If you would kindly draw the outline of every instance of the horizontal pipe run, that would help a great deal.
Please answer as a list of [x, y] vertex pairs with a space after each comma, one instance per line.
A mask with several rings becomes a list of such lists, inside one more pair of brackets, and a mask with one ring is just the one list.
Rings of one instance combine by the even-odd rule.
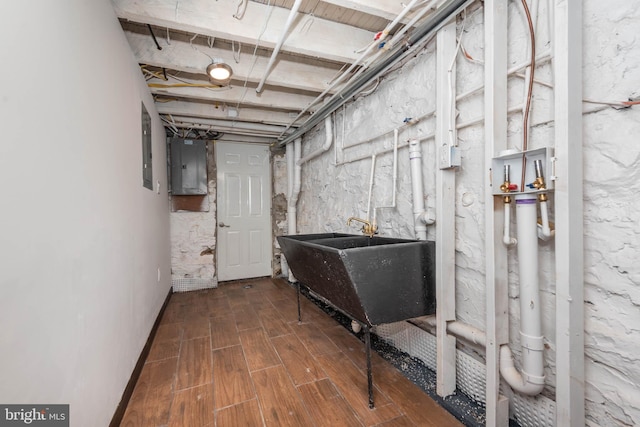
[[435, 115], [435, 109], [417, 118], [407, 118], [403, 125], [394, 127], [395, 128], [383, 132], [365, 140], [360, 141], [350, 144], [346, 144], [341, 148], [345, 149], [354, 147], [371, 142], [393, 133], [397, 130], [407, 128], [416, 124], [423, 120]]
[[330, 114], [325, 119], [325, 141], [322, 147], [316, 151], [311, 153], [297, 161], [297, 165], [301, 165], [308, 162], [329, 150], [333, 142], [333, 124], [332, 119]]
[[[393, 22], [389, 23], [385, 29], [380, 33], [381, 35], [379, 39], [373, 41], [362, 51], [361, 56], [357, 58], [354, 62], [350, 64], [349, 68], [331, 82], [330, 86], [328, 87], [301, 111], [297, 115], [290, 124], [286, 127], [285, 131], [287, 130], [311, 108], [315, 105], [337, 85], [343, 81], [346, 77], [350, 75], [353, 70], [363, 63], [365, 59], [375, 47], [382, 43], [389, 33], [408, 11], [409, 11], [418, 0], [412, 0], [409, 4], [405, 6], [403, 10], [396, 18]], [[329, 115], [339, 107], [339, 105], [328, 113]], [[363, 86], [369, 83], [369, 79]], [[282, 137], [285, 132], [284, 132], [279, 136]], [[352, 76], [352, 80], [356, 76]]]
[[[457, 321], [452, 321], [447, 323], [447, 332], [452, 335], [467, 342], [484, 348], [486, 345], [486, 333], [483, 331], [473, 326]], [[436, 316], [431, 316], [426, 318], [425, 317], [425, 322], [431, 327], [435, 329], [437, 327]]]
[[320, 108], [294, 132], [283, 139], [278, 145], [282, 146], [303, 135], [310, 130], [328, 115], [344, 104], [354, 95], [371, 81], [386, 71], [398, 61], [404, 58], [404, 56], [413, 46], [426, 40], [430, 37], [450, 19], [474, 1], [472, 0], [447, 0], [433, 15], [428, 21], [416, 29], [406, 42], [396, 47], [378, 64], [373, 65], [358, 78], [332, 97], [329, 101]]

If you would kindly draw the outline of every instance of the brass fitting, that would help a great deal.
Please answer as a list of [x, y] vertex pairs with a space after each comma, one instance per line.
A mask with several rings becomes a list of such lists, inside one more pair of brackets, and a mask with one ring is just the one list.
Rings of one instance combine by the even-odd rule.
[[361, 230], [362, 230], [363, 234], [364, 234], [370, 237], [373, 237], [377, 230], [377, 227], [370, 222], [370, 221], [355, 217], [350, 217], [347, 222], [347, 225], [350, 226], [352, 221], [356, 221], [360, 222], [364, 224]]
[[[543, 176], [538, 176], [531, 185], [538, 190], [545, 190], [546, 188], [546, 184]], [[541, 203], [548, 200], [547, 194], [545, 193], [542, 193], [538, 194], [538, 199]]]
[[510, 191], [510, 182], [508, 181], [504, 181], [503, 184], [500, 185], [500, 190], [504, 193], [509, 193]]
[[539, 189], [537, 190], [542, 190], [546, 189], [546, 184], [544, 180], [544, 177], [540, 176], [536, 178], [532, 184], [534, 188]]

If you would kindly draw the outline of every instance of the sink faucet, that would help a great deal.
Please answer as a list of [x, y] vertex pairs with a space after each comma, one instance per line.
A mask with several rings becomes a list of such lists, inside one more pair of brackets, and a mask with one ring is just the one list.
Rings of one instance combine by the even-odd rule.
[[355, 217], [350, 217], [347, 222], [347, 225], [350, 226], [352, 221], [357, 221], [363, 223], [362, 232], [366, 235], [370, 237], [374, 237], [373, 236], [377, 231], [377, 227], [370, 222], [370, 221]]

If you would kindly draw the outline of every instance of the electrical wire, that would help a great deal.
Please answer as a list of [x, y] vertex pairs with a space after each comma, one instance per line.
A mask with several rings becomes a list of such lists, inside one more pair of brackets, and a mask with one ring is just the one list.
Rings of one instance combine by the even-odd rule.
[[450, 146], [455, 146], [457, 145], [454, 137], [456, 114], [454, 98], [455, 98], [455, 88], [453, 82], [453, 71], [459, 51], [460, 51], [466, 23], [466, 11], [465, 9], [460, 34], [452, 60], [447, 70], [447, 74], [449, 90], [449, 102], [450, 106], [449, 125], [448, 133]]
[[240, 58], [242, 46], [242, 43], [238, 42], [238, 49], [237, 54], [236, 56], [235, 46], [235, 42], [236, 41], [232, 40], [232, 52], [233, 58], [237, 65], [240, 61]]
[[234, 18], [239, 20], [243, 19], [248, 4], [248, 0], [240, 0], [237, 7], [236, 13], [232, 15], [233, 17]]

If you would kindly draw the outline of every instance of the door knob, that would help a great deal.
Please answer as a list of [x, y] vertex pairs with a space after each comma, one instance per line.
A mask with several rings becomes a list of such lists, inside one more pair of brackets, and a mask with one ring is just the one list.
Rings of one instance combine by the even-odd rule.
[[220, 228], [226, 227], [230, 227], [230, 225], [227, 225], [223, 223], [225, 222], [220, 222], [219, 225]]

